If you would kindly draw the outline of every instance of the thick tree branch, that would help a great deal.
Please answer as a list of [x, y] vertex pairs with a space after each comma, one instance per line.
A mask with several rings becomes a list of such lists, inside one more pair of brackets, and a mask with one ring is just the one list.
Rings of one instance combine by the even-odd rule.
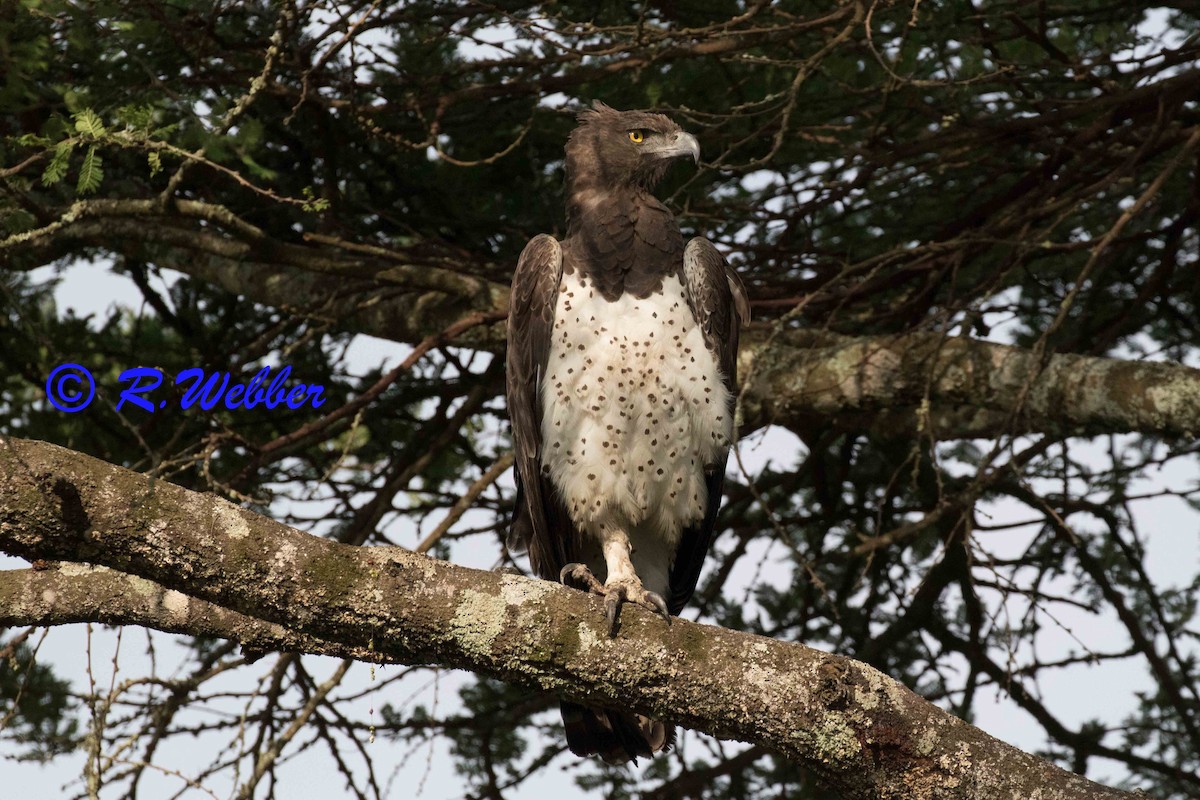
[[[744, 431], [774, 423], [799, 431], [815, 426], [892, 435], [931, 430], [942, 439], [989, 437], [1004, 432], [1104, 433], [1133, 431], [1190, 438], [1200, 431], [1200, 370], [1165, 362], [1139, 362], [1066, 354], [1052, 355], [1036, 379], [1022, 409], [1016, 406], [1023, 384], [1039, 365], [1029, 350], [966, 338], [924, 333], [887, 337], [850, 337], [815, 331], [788, 331], [769, 340], [755, 330], [745, 337], [742, 358]], [[285, 282], [298, 305], [302, 297], [328, 297], [339, 306], [329, 316], [373, 336], [418, 342], [423, 331], [449, 328], [475, 308], [463, 297], [437, 292], [410, 293], [364, 285], [357, 297], [340, 281], [341, 294], [319, 285], [325, 278], [306, 274], [300, 282]], [[283, 285], [262, 268], [230, 263], [220, 268], [193, 263], [187, 271], [270, 305]], [[459, 340], [462, 344], [495, 350], [503, 344], [503, 323], [469, 332]], [[507, 289], [494, 285], [485, 296], [502, 298], [499, 306], [480, 305], [480, 310], [507, 308]]]
[[[920, 332], [888, 337], [849, 337], [814, 331], [786, 331], [765, 347], [747, 347], [742, 357], [742, 373], [748, 381], [743, 398], [747, 423], [755, 426], [769, 422], [795, 427], [817, 424], [851, 430], [873, 429], [877, 432], [930, 430], [942, 439], [993, 436], [1001, 432], [1038, 431], [1066, 435], [1133, 431], [1187, 438], [1200, 434], [1200, 371], [1173, 363], [1128, 361], [1071, 354], [1053, 354], [1042, 365], [1030, 350], [972, 339]], [[1023, 405], [1018, 406], [1022, 388], [1034, 376]]]
[[[857, 338], [806, 330], [790, 330], [768, 338], [759, 330], [747, 332], [742, 358], [744, 421], [749, 430], [773, 423], [799, 431], [820, 426], [890, 435], [929, 431], [943, 439], [989, 437], [1006, 431], [1084, 434], [1132, 431], [1189, 438], [1200, 431], [1200, 371], [1176, 364], [1126, 361], [1066, 354], [1050, 356], [1043, 366], [1030, 351], [966, 338], [925, 333]], [[508, 286], [458, 272], [441, 257], [418, 263], [384, 248], [359, 245], [334, 246], [322, 236], [320, 247], [276, 241], [218, 205], [181, 200], [170, 211], [154, 201], [94, 200], [77, 202], [53, 225], [0, 242], [0, 263], [28, 267], [71, 252], [80, 245], [115, 246], [132, 241], [156, 248], [153, 260], [259, 302], [327, 320], [338, 326], [393, 340], [415, 343], [480, 313], [497, 314], [507, 310]], [[497, 351], [504, 345], [504, 322], [470, 328], [457, 340], [461, 345]], [[1038, 374], [1024, 403], [1018, 408], [1022, 387], [1033, 373]]]
[[165, 587], [150, 580], [108, 568], [63, 561], [39, 564], [35, 569], [0, 570], [0, 627], [29, 625], [50, 626], [84, 622], [93, 622], [114, 625], [137, 625], [166, 632], [235, 640], [252, 652], [301, 652], [382, 662], [395, 661], [380, 653], [307, 635], [302, 631], [254, 618]]
[[[333, 246], [325, 236], [319, 246], [279, 241], [217, 204], [182, 199], [166, 205], [154, 200], [100, 199], [75, 202], [50, 224], [0, 240], [0, 268], [26, 270], [78, 254], [81, 248], [98, 247], [189, 274], [268, 306], [295, 311], [382, 338], [415, 343], [471, 315], [507, 309], [508, 287], [449, 268], [443, 255], [421, 257], [364, 245]], [[491, 349], [500, 348], [505, 338], [503, 322], [470, 332], [462, 344]]]
[[[467, 569], [394, 548], [356, 548], [301, 533], [212, 496], [194, 493], [50, 444], [9, 438], [0, 445], [0, 550], [29, 558], [98, 563], [301, 633], [408, 663], [439, 663], [592, 702], [631, 707], [672, 718], [718, 736], [763, 744], [807, 766], [846, 798], [1119, 798], [1131, 795], [1094, 784], [1004, 744], [939, 709], [876, 670], [849, 659], [790, 644], [679, 620], [671, 626], [635, 607], [626, 612], [619, 636], [609, 639], [598, 599], [545, 582]], [[43, 611], [34, 599], [26, 623]], [[116, 594], [112, 603], [141, 602]]]

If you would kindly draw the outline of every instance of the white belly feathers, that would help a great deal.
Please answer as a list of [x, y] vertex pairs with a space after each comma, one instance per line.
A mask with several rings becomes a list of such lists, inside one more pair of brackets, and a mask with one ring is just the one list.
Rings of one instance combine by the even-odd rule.
[[575, 524], [586, 534], [597, 535], [602, 524], [651, 534], [672, 551], [682, 528], [701, 520], [707, 501], [704, 469], [733, 438], [728, 391], [688, 306], [682, 284], [674, 275], [664, 281], [663, 292], [642, 300], [626, 295], [610, 303], [575, 273], [562, 277], [548, 364], [541, 384], [543, 467], [560, 491]]

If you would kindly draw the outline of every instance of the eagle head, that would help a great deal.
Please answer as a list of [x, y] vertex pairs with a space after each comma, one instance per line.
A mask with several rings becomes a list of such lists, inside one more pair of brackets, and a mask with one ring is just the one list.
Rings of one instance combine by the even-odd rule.
[[644, 111], [618, 111], [596, 100], [591, 107], [578, 115], [579, 125], [569, 138], [566, 149], [566, 168], [568, 184], [583, 180], [606, 187], [626, 186], [650, 189], [656, 185], [674, 159], [687, 156], [698, 162], [699, 144], [695, 137], [685, 132], [669, 118], [661, 114]]

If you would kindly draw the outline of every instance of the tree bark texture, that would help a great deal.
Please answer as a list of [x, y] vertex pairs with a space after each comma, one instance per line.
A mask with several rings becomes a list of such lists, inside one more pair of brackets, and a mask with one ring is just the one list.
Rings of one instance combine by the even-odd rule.
[[130, 624], [241, 640], [253, 647], [279, 647], [380, 661], [435, 664], [468, 670], [583, 701], [639, 709], [724, 738], [758, 743], [810, 768], [844, 798], [982, 798], [1007, 800], [1129, 797], [1015, 749], [941, 710], [882, 673], [860, 662], [793, 644], [679, 620], [670, 625], [637, 607], [626, 608], [617, 636], [610, 638], [599, 599], [551, 583], [455, 566], [398, 548], [348, 546], [305, 534], [210, 495], [195, 493], [48, 443], [10, 438], [0, 442], [0, 550], [35, 561], [34, 569], [0, 573], [0, 625], [50, 624], [88, 620]]
[[[1173, 363], [1135, 362], [1068, 354], [1038, 356], [1028, 350], [965, 337], [918, 332], [892, 336], [848, 337], [821, 331], [759, 328], [744, 333], [742, 352], [744, 431], [774, 423], [802, 433], [817, 427], [872, 431], [881, 435], [931, 434], [943, 439], [990, 437], [1002, 433], [1100, 434], [1132, 431], [1191, 439], [1200, 429], [1200, 370]], [[0, 265], [18, 269], [41, 265], [85, 246], [127, 250], [131, 241], [155, 245], [158, 262], [261, 303], [322, 319], [345, 329], [414, 344], [482, 313], [488, 321], [456, 333], [455, 343], [496, 352], [503, 346], [508, 293], [506, 284], [465, 274], [444, 254], [420, 262], [377, 246], [279, 243], [217, 204], [182, 200], [167, 208], [151, 200], [96, 200], [76, 201], [55, 224], [8, 239], [0, 250]]]

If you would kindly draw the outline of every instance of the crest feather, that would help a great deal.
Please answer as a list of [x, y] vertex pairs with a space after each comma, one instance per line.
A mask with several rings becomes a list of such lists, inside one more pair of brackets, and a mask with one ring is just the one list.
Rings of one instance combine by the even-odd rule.
[[603, 116], [616, 115], [620, 113], [600, 100], [593, 100], [592, 107], [583, 109], [577, 116], [577, 122], [581, 125], [585, 125], [598, 120]]

